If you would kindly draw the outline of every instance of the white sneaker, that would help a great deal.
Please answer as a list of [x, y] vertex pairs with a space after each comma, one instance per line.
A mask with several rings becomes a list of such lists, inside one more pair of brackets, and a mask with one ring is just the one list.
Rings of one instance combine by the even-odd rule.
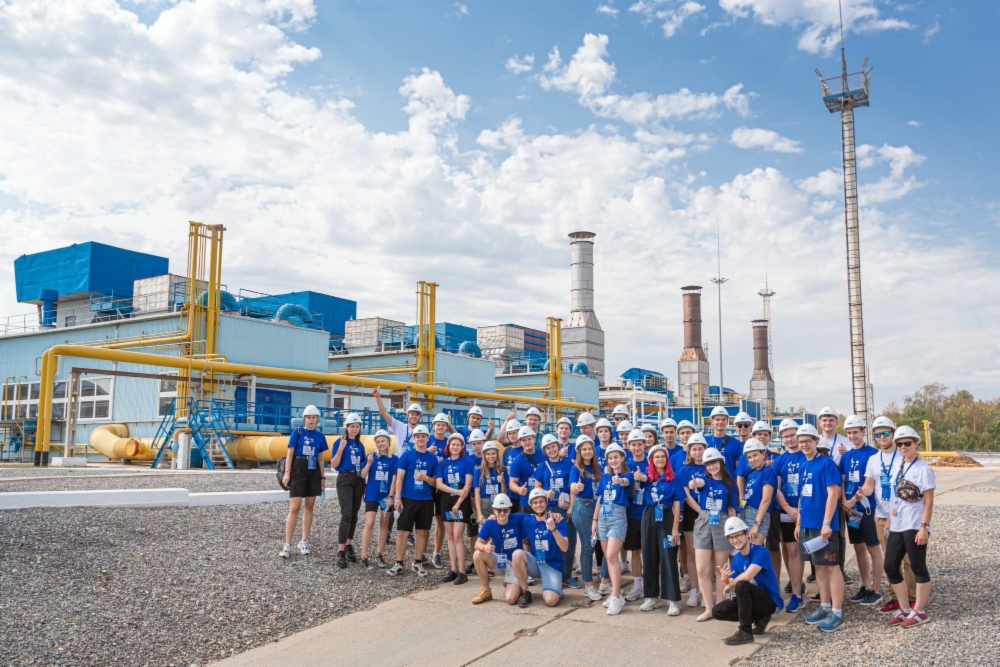
[[598, 591], [602, 596], [606, 596], [611, 594], [613, 589], [611, 583], [601, 583]]
[[654, 610], [662, 607], [662, 603], [658, 599], [654, 598], [645, 598], [644, 601], [640, 607], [640, 611], [646, 612]]
[[608, 596], [601, 605], [605, 608], [609, 608], [611, 600], [616, 599], [611, 596]]
[[625, 599], [628, 601], [635, 601], [643, 597], [643, 585], [640, 581], [633, 584], [633, 585], [631, 590], [626, 594]]
[[610, 615], [618, 615], [621, 611], [624, 606], [625, 602], [624, 598], [620, 597], [612, 598], [609, 606], [607, 614]]
[[689, 578], [686, 576], [682, 577], [679, 583], [680, 591], [681, 593], [685, 593], [689, 592], [690, 588], [690, 583]]
[[302, 555], [311, 555], [310, 547], [308, 541], [302, 540], [298, 545], [298, 549]]
[[687, 601], [686, 606], [694, 608], [699, 606], [698, 601], [698, 591], [695, 589], [689, 591], [689, 596]]
[[681, 611], [676, 602], [673, 601], [669, 601], [668, 612], [667, 611], [668, 616], [675, 616], [680, 615]]
[[626, 561], [622, 561], [621, 564], [621, 573], [624, 574], [630, 573], [631, 571], [629, 563]]
[[585, 587], [584, 594], [586, 597], [593, 601], [601, 601], [602, 597], [601, 593], [596, 590], [593, 586], [589, 585]]
[[280, 557], [286, 559], [290, 557], [291, 549], [290, 544], [285, 544], [279, 554]]

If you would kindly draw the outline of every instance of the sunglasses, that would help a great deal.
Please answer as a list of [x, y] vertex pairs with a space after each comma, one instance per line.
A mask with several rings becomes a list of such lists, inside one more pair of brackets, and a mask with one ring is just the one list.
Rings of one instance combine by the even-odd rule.
[[735, 428], [740, 429], [747, 429], [751, 428], [751, 424], [745, 424], [741, 423], [735, 425]]
[[917, 442], [911, 441], [899, 441], [896, 443], [898, 448], [899, 447], [904, 447], [915, 446]]
[[494, 508], [494, 512], [499, 513], [507, 513], [511, 511], [509, 508]]
[[875, 437], [880, 438], [890, 437], [891, 436], [893, 432], [888, 430], [886, 431], [877, 431], [873, 433]]

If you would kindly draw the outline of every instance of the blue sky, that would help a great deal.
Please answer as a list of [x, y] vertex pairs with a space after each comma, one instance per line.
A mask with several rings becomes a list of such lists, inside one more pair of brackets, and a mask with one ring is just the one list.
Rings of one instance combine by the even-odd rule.
[[[543, 329], [546, 316], [569, 315], [568, 232], [596, 231], [596, 310], [605, 329], [609, 372], [640, 365], [674, 376], [681, 345], [680, 285], [708, 283], [715, 272], [716, 224], [722, 229], [723, 296], [726, 384], [745, 391], [751, 367], [750, 320], [758, 316], [765, 272], [772, 288], [778, 405], [851, 409], [838, 118], [825, 112], [814, 67], [831, 77], [840, 70], [836, 3], [819, 0], [656, 0], [601, 2], [314, 2], [310, 0], [102, 0], [98, 2], [0, 0], [0, 229], [0, 305], [6, 314], [29, 310], [15, 302], [11, 264], [17, 255], [89, 239], [169, 255], [175, 272], [183, 266], [187, 219], [227, 224], [224, 282], [260, 292], [311, 289], [358, 300], [360, 314], [413, 321], [413, 281], [439, 281], [439, 318], [473, 327], [511, 321]], [[933, 380], [993, 396], [1000, 379], [997, 171], [995, 4], [850, 0], [845, 5], [849, 67], [857, 68], [866, 55], [874, 67], [871, 107], [857, 111], [866, 341], [879, 407]], [[707, 289], [705, 330], [716, 382], [715, 292]]]

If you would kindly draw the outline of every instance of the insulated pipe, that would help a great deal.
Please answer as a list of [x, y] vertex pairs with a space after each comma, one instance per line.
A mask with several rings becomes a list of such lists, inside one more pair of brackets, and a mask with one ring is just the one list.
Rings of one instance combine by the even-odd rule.
[[96, 428], [90, 435], [90, 446], [109, 459], [124, 459], [146, 461], [151, 461], [155, 456], [156, 452], [151, 446], [151, 439], [129, 438], [127, 426], [122, 424], [108, 424]]
[[424, 328], [426, 323], [427, 305], [424, 300], [427, 293], [425, 287], [426, 281], [418, 281], [417, 302], [417, 347], [414, 364], [383, 367], [368, 367], [356, 370], [348, 369], [339, 372], [345, 375], [368, 375], [405, 374], [419, 373], [423, 367], [424, 351]]
[[[226, 447], [227, 451], [232, 459], [241, 461], [262, 462], [270, 462], [279, 460], [287, 456], [289, 436], [244, 436], [233, 439]], [[366, 454], [377, 451], [374, 435], [361, 435], [360, 439], [365, 446]], [[323, 461], [330, 462], [333, 443], [342, 436], [338, 434], [325, 436], [329, 448], [322, 455]], [[396, 442], [394, 436], [390, 436], [390, 454], [395, 453]]]

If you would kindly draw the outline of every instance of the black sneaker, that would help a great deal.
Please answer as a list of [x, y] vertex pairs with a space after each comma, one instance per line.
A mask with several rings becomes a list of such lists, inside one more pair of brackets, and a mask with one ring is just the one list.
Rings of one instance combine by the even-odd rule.
[[784, 592], [789, 595], [792, 591], [791, 583], [789, 581], [784, 587]]
[[532, 596], [530, 591], [523, 590], [521, 594], [518, 599], [518, 603], [517, 603], [520, 608], [525, 608], [529, 606], [532, 602]]
[[431, 561], [432, 566], [436, 569], [443, 569], [444, 567], [441, 555], [440, 553], [433, 553]]
[[852, 578], [844, 572], [843, 575], [844, 583], [848, 585], [853, 584], [854, 582], [853, 578]]
[[800, 595], [804, 597], [805, 596], [806, 588], [806, 584], [802, 582]]
[[465, 571], [466, 576], [467, 575], [471, 575], [475, 572], [475, 568], [474, 564], [470, 563], [466, 566]]
[[374, 567], [370, 562], [368, 558], [364, 558], [360, 561], [362, 565], [366, 571], [369, 571], [374, 569]]
[[756, 622], [754, 624], [752, 630], [752, 635], [763, 635], [771, 619], [771, 615], [770, 614], [761, 618]]
[[387, 568], [387, 564], [385, 560], [381, 554], [380, 554], [376, 556], [376, 563], [377, 567], [382, 568]]
[[338, 554], [338, 561], [337, 563], [339, 568], [344, 569], [348, 567], [346, 555], [344, 551], [340, 551]]
[[728, 645], [741, 645], [755, 642], [753, 634], [745, 632], [741, 630], [736, 630], [738, 631], [731, 636], [724, 639], [724, 643]]
[[821, 597], [819, 593], [816, 593], [807, 600], [812, 603], [817, 603], [821, 602]]
[[806, 581], [808, 583], [814, 583], [816, 582], [816, 578], [815, 573], [811, 573], [807, 576]]
[[461, 585], [469, 581], [469, 579], [467, 575], [463, 573], [458, 573], [454, 581], [454, 585]]
[[352, 563], [356, 563], [358, 559], [355, 554], [352, 544], [347, 544], [345, 548], [348, 560]]
[[866, 598], [860, 602], [861, 605], [866, 606], [874, 606], [880, 603], [882, 599], [882, 596], [880, 592], [871, 590], [868, 590]]
[[442, 583], [448, 583], [456, 580], [458, 576], [456, 572], [452, 570], [449, 570], [446, 575], [442, 579]]
[[851, 602], [858, 603], [863, 601], [867, 598], [868, 592], [867, 587], [861, 586], [858, 590], [850, 599]]

